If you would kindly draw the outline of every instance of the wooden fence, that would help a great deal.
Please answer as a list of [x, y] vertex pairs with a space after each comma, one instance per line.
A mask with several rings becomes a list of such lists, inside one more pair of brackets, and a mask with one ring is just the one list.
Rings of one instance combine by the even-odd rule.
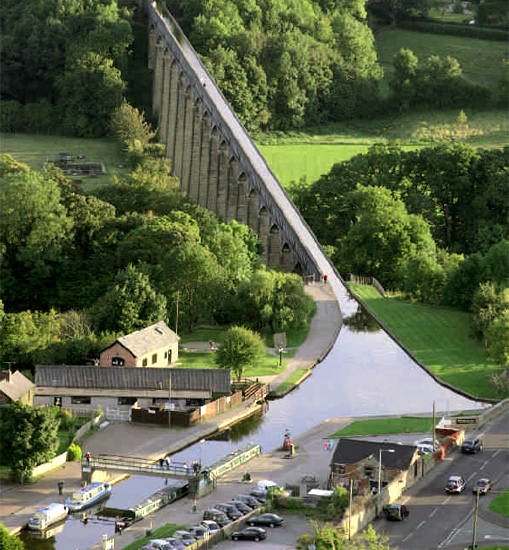
[[369, 276], [362, 276], [350, 274], [349, 282], [356, 284], [367, 285], [373, 286], [383, 297], [387, 297], [384, 289], [380, 282], [374, 277]]

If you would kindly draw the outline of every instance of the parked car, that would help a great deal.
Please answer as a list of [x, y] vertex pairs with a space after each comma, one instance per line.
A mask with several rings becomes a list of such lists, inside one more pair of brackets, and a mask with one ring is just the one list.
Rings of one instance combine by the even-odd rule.
[[204, 510], [203, 517], [204, 520], [211, 520], [217, 523], [221, 527], [227, 526], [231, 522], [230, 518], [222, 511], [214, 508], [212, 509]]
[[204, 539], [207, 535], [209, 531], [209, 529], [202, 525], [194, 525], [196, 526], [191, 526], [189, 529], [189, 533], [198, 540], [200, 540]]
[[256, 489], [256, 488], [250, 491], [250, 495], [254, 497], [262, 504], [266, 502], [266, 491], [265, 491], [261, 489]]
[[201, 525], [207, 529], [208, 529], [209, 533], [213, 534], [221, 530], [221, 526], [216, 522], [212, 520], [202, 520]]
[[236, 541], [239, 540], [252, 540], [256, 542], [264, 539], [268, 536], [266, 532], [263, 528], [257, 527], [248, 527], [240, 531], [234, 532], [232, 535], [232, 540]]
[[432, 438], [426, 438], [414, 442], [414, 443], [422, 454], [430, 454], [438, 450], [440, 446], [439, 442], [435, 439], [434, 445]]
[[263, 491], [267, 492], [268, 489], [272, 488], [276, 488], [279, 486], [274, 481], [270, 480], [259, 480], [257, 484], [257, 488]]
[[238, 495], [231, 500], [236, 501], [242, 502], [246, 504], [252, 509], [258, 508], [261, 504], [260, 501], [253, 496], [251, 495]]
[[164, 539], [166, 542], [170, 544], [171, 550], [183, 550], [186, 548], [186, 544], [181, 540], [173, 537], [169, 537]]
[[147, 544], [142, 547], [142, 550], [173, 550], [171, 544], [164, 539], [152, 539]]
[[460, 476], [454, 475], [450, 476], [447, 482], [445, 490], [448, 493], [452, 494], [459, 493], [463, 492], [466, 486], [466, 481]]
[[265, 513], [260, 515], [249, 518], [247, 522], [249, 526], [267, 526], [272, 528], [278, 526], [282, 525], [284, 519], [276, 514], [270, 513]]
[[173, 533], [174, 537], [181, 540], [186, 546], [190, 546], [191, 544], [195, 543], [197, 539], [189, 532], [184, 530], [178, 530]]
[[233, 505], [244, 515], [252, 511], [252, 509], [246, 504], [242, 502], [233, 500], [228, 503]]
[[213, 506], [218, 510], [219, 510], [223, 512], [232, 520], [236, 520], [241, 518], [243, 514], [232, 504], [220, 503]]
[[387, 520], [399, 521], [403, 521], [409, 514], [408, 508], [404, 505], [398, 504], [388, 504], [383, 507], [383, 511], [385, 516]]
[[476, 438], [474, 439], [465, 440], [462, 445], [461, 448], [462, 453], [470, 454], [474, 454], [478, 452], [483, 452], [483, 444], [482, 439]]
[[486, 478], [482, 478], [477, 480], [473, 486], [472, 491], [475, 495], [478, 491], [480, 495], [486, 494], [490, 491], [492, 487], [492, 483], [490, 479]]

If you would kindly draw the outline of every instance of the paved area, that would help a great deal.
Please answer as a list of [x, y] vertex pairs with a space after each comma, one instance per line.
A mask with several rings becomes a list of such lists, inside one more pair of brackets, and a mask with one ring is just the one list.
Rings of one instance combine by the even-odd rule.
[[[507, 431], [509, 412], [484, 427], [481, 433], [485, 447], [484, 452], [474, 455], [455, 454], [436, 467], [429, 476], [408, 491], [402, 501], [406, 503], [410, 511], [409, 519], [402, 522], [387, 522], [383, 519], [378, 522], [377, 529], [390, 536], [391, 548], [402, 550], [420, 550], [442, 548], [463, 548], [472, 541], [472, 532], [474, 501], [472, 486], [478, 478], [487, 477], [494, 481], [494, 488], [491, 494], [481, 497], [477, 530], [477, 539], [479, 543], [493, 542], [497, 543], [509, 541], [509, 524], [505, 518], [488, 511], [489, 502], [501, 488], [508, 487], [509, 461], [509, 451]], [[467, 482], [467, 489], [461, 495], [447, 495], [444, 491], [445, 483], [450, 475], [461, 475]]]

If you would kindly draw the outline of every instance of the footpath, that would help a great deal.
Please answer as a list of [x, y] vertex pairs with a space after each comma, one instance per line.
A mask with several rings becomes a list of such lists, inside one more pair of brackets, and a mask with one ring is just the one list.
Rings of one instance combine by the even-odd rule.
[[[137, 456], [155, 460], [168, 454], [172, 454], [237, 422], [260, 408], [260, 406], [248, 401], [235, 408], [210, 420], [188, 428], [171, 428], [141, 424], [133, 424], [122, 422], [112, 423], [104, 429], [87, 436], [83, 446], [83, 452]], [[40, 507], [63, 499], [80, 486], [81, 480], [81, 465], [77, 463], [66, 463], [33, 483], [22, 486], [10, 484], [0, 484], [0, 521], [12, 532], [17, 532], [25, 525], [31, 515]], [[280, 384], [298, 368], [311, 368], [323, 359], [335, 341], [340, 328], [341, 318], [338, 305], [330, 288], [326, 285], [315, 283], [306, 286], [306, 291], [316, 302], [317, 310], [311, 324], [307, 339], [298, 349], [294, 357], [288, 360], [288, 365], [284, 372], [268, 380], [261, 379], [272, 384], [272, 388]], [[58, 496], [57, 484], [60, 480], [64, 482], [64, 496]]]

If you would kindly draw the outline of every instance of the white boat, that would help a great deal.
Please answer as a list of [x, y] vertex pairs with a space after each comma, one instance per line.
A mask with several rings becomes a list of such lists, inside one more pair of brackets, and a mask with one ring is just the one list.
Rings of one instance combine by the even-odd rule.
[[108, 497], [111, 492], [111, 483], [93, 482], [73, 493], [71, 497], [66, 500], [66, 504], [70, 512], [77, 512], [98, 502]]
[[59, 503], [52, 503], [40, 509], [28, 520], [28, 528], [37, 531], [43, 531], [52, 525], [66, 518], [68, 514], [68, 507]]

